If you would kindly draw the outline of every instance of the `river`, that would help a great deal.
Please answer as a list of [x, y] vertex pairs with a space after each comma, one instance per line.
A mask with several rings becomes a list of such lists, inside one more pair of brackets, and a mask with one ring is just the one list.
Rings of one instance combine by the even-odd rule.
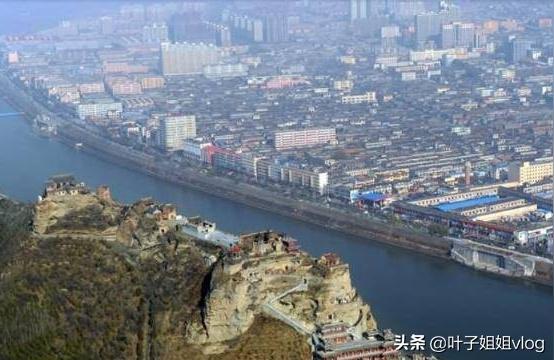
[[[423, 334], [428, 338], [437, 335], [506, 335], [548, 339], [546, 353], [522, 352], [454, 352], [442, 355], [441, 359], [552, 359], [553, 313], [553, 300], [550, 288], [497, 277], [477, 272], [452, 262], [335, 232], [207, 194], [171, 184], [113, 164], [76, 150], [56, 141], [36, 135], [22, 117], [16, 116], [0, 117], [0, 192], [19, 200], [35, 201], [49, 175], [70, 172], [92, 187], [108, 183], [115, 198], [124, 202], [131, 202], [145, 196], [151, 196], [161, 201], [175, 203], [183, 215], [200, 215], [213, 220], [224, 230], [236, 233], [269, 228], [281, 230], [300, 240], [302, 248], [317, 256], [326, 252], [337, 252], [351, 267], [352, 280], [362, 296], [370, 305], [380, 325], [401, 334]], [[0, 113], [15, 111], [0, 100]]]
[[[236, 233], [269, 228], [284, 231], [299, 239], [303, 248], [315, 256], [329, 251], [336, 252], [351, 266], [352, 280], [362, 296], [370, 305], [380, 325], [405, 334], [424, 334], [427, 338], [437, 335], [508, 335], [547, 339], [547, 351], [541, 355], [531, 352], [453, 352], [441, 355], [440, 359], [530, 359], [552, 359], [553, 317], [552, 289], [482, 274], [454, 263], [342, 234], [273, 214], [168, 183], [112, 164], [75, 150], [55, 141], [35, 135], [20, 116], [0, 117], [0, 192], [20, 200], [34, 201], [42, 189], [44, 182], [52, 174], [70, 172], [90, 185], [109, 184], [116, 199], [129, 202], [144, 196], [151, 196], [162, 201], [175, 203], [184, 215], [201, 215], [216, 221], [219, 228]], [[117, 4], [112, 2], [87, 2], [86, 6], [69, 2], [11, 1], [0, 5], [0, 33], [27, 33], [56, 24], [60, 19], [96, 15], [116, 8]], [[15, 111], [0, 100], [0, 113]]]

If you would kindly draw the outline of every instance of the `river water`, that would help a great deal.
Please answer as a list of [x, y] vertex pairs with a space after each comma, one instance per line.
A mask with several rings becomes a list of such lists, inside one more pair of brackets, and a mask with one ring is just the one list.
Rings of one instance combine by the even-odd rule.
[[[271, 228], [284, 231], [299, 239], [303, 248], [316, 256], [329, 251], [336, 252], [351, 266], [352, 280], [362, 296], [371, 306], [380, 326], [391, 328], [399, 334], [424, 334], [427, 339], [436, 335], [505, 335], [547, 339], [547, 350], [542, 354], [531, 352], [451, 352], [441, 355], [440, 359], [519, 359], [552, 359], [553, 317], [553, 301], [551, 289], [478, 273], [461, 265], [327, 230], [220, 198], [174, 185], [112, 164], [75, 150], [55, 141], [35, 135], [20, 116], [0, 117], [0, 192], [20, 200], [33, 201], [42, 190], [44, 182], [52, 174], [70, 172], [90, 185], [109, 184], [116, 199], [129, 203], [143, 196], [151, 196], [161, 201], [175, 203], [183, 214], [204, 216], [217, 222], [218, 227], [235, 233]], [[0, 5], [0, 33], [29, 33], [55, 24], [62, 19], [96, 15], [114, 10], [119, 4], [107, 1], [73, 4], [72, 2], [10, 1]], [[0, 100], [0, 113], [15, 111]]]
[[[253, 208], [228, 200], [168, 183], [131, 170], [125, 169], [47, 138], [36, 135], [21, 116], [0, 117], [0, 192], [20, 200], [34, 201], [49, 176], [58, 173], [72, 173], [92, 187], [108, 183], [115, 198], [124, 202], [131, 202], [145, 196], [151, 196], [161, 201], [174, 203], [184, 215], [200, 215], [216, 221], [218, 227], [236, 233], [272, 228], [285, 232], [300, 240], [301, 246], [315, 256], [328, 252], [336, 252], [350, 265], [353, 282], [365, 300], [370, 304], [380, 326], [391, 329], [400, 334], [424, 334], [427, 338], [438, 335], [505, 335], [547, 339], [547, 351], [542, 354], [531, 352], [453, 352], [441, 355], [441, 359], [552, 359], [553, 315], [553, 301], [551, 288], [529, 284], [476, 272], [455, 263], [332, 231]], [[15, 111], [0, 99], [0, 113]]]

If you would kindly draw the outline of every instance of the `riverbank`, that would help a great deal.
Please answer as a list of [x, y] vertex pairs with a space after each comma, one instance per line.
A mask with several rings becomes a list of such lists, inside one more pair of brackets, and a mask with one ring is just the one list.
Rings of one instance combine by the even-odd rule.
[[181, 168], [175, 170], [157, 163], [155, 157], [136, 154], [132, 151], [115, 146], [108, 141], [88, 133], [76, 126], [67, 126], [58, 131], [58, 136], [69, 145], [80, 140], [83, 144], [81, 150], [106, 160], [111, 161], [131, 169], [144, 172], [151, 176], [183, 186], [242, 203], [246, 205], [282, 215], [348, 234], [397, 246], [448, 259], [451, 241], [418, 233], [413, 229], [407, 228], [400, 225], [391, 225], [384, 222], [371, 219], [361, 214], [346, 213], [338, 209], [325, 207], [314, 203], [287, 198], [278, 193], [245, 183], [239, 183], [234, 180], [205, 174], [194, 169]]
[[[255, 186], [220, 177], [216, 177], [199, 172], [195, 169], [182, 169], [176, 170], [163, 164], [155, 157], [105, 139], [71, 123], [64, 122], [64, 127], [59, 127], [58, 138], [72, 147], [76, 141], [83, 143], [82, 150], [95, 156], [128, 168], [145, 173], [151, 176], [183, 186], [235, 201], [243, 204], [344, 233], [412, 250], [432, 256], [450, 259], [451, 241], [416, 232], [416, 230], [397, 224], [391, 224], [369, 218], [361, 214], [346, 213], [338, 209], [325, 207], [314, 203], [285, 198], [280, 194]], [[18, 88], [21, 93], [19, 97], [13, 93], [7, 98], [14, 107], [28, 111], [40, 109], [41, 105], [30, 98]], [[542, 279], [531, 278], [527, 279], [546, 285], [552, 285]], [[35, 115], [29, 111], [27, 119], [32, 119]], [[33, 102], [28, 108], [24, 103]], [[44, 107], [41, 111], [47, 111]]]

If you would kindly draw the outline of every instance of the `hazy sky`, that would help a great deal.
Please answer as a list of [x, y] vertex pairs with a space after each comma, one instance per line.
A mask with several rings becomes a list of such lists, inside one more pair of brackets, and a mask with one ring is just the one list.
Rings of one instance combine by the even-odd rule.
[[54, 0], [28, 1], [21, 0], [17, 1], [0, 1], [0, 34], [12, 33], [31, 33], [49, 27], [56, 25], [60, 20], [100, 15], [104, 13], [118, 8], [121, 2], [107, 1], [86, 1], [76, 0], [68, 1]]

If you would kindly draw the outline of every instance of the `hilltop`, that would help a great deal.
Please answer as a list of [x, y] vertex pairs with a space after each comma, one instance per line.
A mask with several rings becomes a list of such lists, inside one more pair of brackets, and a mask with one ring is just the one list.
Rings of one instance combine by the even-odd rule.
[[52, 178], [38, 202], [32, 205], [21, 204], [5, 199], [0, 200], [0, 269], [0, 359], [110, 358], [131, 359], [212, 359], [262, 358], [307, 359], [315, 352], [336, 342], [328, 334], [342, 335], [341, 342], [361, 341], [368, 347], [385, 350], [391, 347], [391, 334], [379, 332], [373, 315], [351, 284], [349, 267], [332, 253], [317, 259], [300, 250], [298, 242], [285, 234], [270, 230], [237, 236], [217, 230], [214, 223], [201, 219], [181, 217], [174, 206], [146, 198], [129, 205], [114, 202], [108, 187], [100, 187], [94, 192], [69, 176]]

